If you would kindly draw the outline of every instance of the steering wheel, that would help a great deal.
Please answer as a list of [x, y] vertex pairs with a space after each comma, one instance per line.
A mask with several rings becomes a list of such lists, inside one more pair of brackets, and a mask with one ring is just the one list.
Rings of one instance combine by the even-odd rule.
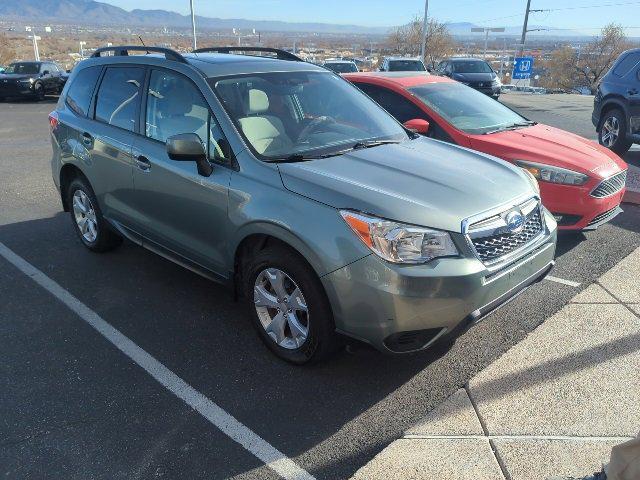
[[337, 122], [333, 117], [327, 116], [321, 116], [316, 118], [315, 118], [304, 127], [298, 136], [297, 140], [298, 142], [306, 140], [308, 136], [317, 130], [321, 126], [327, 124], [332, 124]]

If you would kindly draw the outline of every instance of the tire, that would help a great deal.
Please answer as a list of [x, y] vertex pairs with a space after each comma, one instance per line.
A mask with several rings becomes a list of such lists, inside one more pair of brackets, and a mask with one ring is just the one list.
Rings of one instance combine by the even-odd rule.
[[42, 83], [36, 83], [34, 87], [34, 91], [36, 96], [36, 100], [39, 101], [43, 101], [45, 98], [46, 94], [44, 86]]
[[[101, 212], [95, 195], [90, 185], [84, 178], [76, 177], [71, 182], [67, 190], [67, 203], [74, 228], [80, 240], [86, 248], [94, 252], [104, 252], [109, 251], [119, 246], [122, 242], [122, 237], [113, 231], [104, 218]], [[80, 206], [84, 206], [84, 214], [81, 207]], [[74, 205], [74, 201], [79, 202]]]
[[604, 116], [602, 117], [598, 131], [598, 140], [600, 144], [611, 150], [621, 156], [627, 153], [633, 142], [629, 141], [626, 137], [627, 128], [625, 115], [620, 109], [613, 109], [606, 112]]
[[[267, 247], [245, 262], [243, 270], [243, 293], [252, 322], [264, 344], [280, 358], [288, 362], [299, 365], [316, 362], [325, 359], [335, 352], [341, 344], [336, 333], [331, 308], [319, 278], [305, 260], [292, 250], [280, 245]], [[293, 294], [286, 300], [280, 303], [281, 310], [264, 306], [265, 302], [257, 302], [256, 298], [266, 298], [259, 294], [258, 290], [266, 291], [274, 300], [279, 296], [271, 283], [278, 271], [287, 276], [282, 283], [287, 294], [295, 293], [296, 285], [302, 294], [297, 302]], [[266, 323], [275, 324], [277, 315], [283, 315], [285, 319], [280, 322], [283, 326], [283, 340], [278, 342], [277, 328], [271, 328], [271, 333], [267, 332]], [[306, 338], [294, 335], [296, 329], [298, 333], [306, 327]], [[300, 304], [306, 306], [306, 312], [297, 308]], [[287, 306], [294, 306], [286, 312]], [[295, 320], [289, 320], [292, 313]], [[270, 286], [272, 291], [267, 291]]]

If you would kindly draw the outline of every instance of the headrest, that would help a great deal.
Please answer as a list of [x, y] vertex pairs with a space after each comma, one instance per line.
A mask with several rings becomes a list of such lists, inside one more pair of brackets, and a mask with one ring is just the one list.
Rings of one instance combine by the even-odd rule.
[[165, 93], [164, 96], [165, 111], [168, 116], [177, 116], [184, 115], [192, 110], [193, 106], [196, 101], [193, 90], [194, 89], [175, 86]]
[[269, 100], [267, 95], [264, 91], [257, 89], [249, 89], [249, 105], [248, 114], [256, 114], [266, 112], [269, 108]]

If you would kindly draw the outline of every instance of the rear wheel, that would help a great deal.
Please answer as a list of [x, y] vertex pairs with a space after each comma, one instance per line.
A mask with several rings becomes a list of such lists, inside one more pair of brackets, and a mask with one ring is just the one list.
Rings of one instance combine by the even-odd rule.
[[613, 151], [621, 156], [627, 152], [632, 144], [626, 137], [626, 119], [624, 113], [620, 110], [614, 109], [606, 112], [602, 119], [598, 137], [600, 144]]
[[96, 252], [103, 252], [111, 250], [119, 246], [122, 241], [122, 237], [113, 232], [103, 217], [98, 205], [98, 203], [92, 188], [84, 178], [76, 178], [71, 182], [67, 191], [67, 200], [71, 216], [75, 230], [82, 243], [90, 250]]
[[327, 357], [335, 351], [339, 345], [333, 321], [332, 312], [321, 283], [313, 270], [296, 252], [280, 246], [266, 247], [246, 263], [243, 276], [244, 284], [244, 293], [249, 309], [249, 313], [260, 336], [269, 349], [282, 359], [295, 364], [302, 364], [318, 361]]

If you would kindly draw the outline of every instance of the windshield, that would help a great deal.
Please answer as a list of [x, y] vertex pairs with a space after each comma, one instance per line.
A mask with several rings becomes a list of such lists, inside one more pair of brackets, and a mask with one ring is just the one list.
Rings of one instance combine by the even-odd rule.
[[325, 63], [324, 66], [328, 68], [337, 73], [344, 73], [359, 72], [355, 64], [346, 62], [344, 63]]
[[417, 86], [409, 88], [409, 91], [415, 95], [429, 107], [457, 129], [470, 134], [483, 134], [527, 124], [527, 120], [497, 101], [492, 99], [486, 95], [459, 83], [448, 82]]
[[424, 71], [426, 70], [423, 63], [418, 60], [393, 60], [389, 62], [388, 71]]
[[13, 63], [7, 67], [5, 73], [14, 74], [35, 74], [39, 73], [39, 64], [33, 63]]
[[298, 156], [312, 157], [337, 154], [358, 144], [379, 141], [401, 141], [408, 138], [406, 131], [390, 115], [351, 84], [328, 72], [292, 72], [288, 71], [250, 74], [208, 80], [240, 132], [258, 155], [267, 160], [283, 160]]
[[493, 71], [491, 67], [487, 63], [480, 61], [475, 61], [457, 61], [452, 63], [453, 72], [458, 73], [492, 73]]

